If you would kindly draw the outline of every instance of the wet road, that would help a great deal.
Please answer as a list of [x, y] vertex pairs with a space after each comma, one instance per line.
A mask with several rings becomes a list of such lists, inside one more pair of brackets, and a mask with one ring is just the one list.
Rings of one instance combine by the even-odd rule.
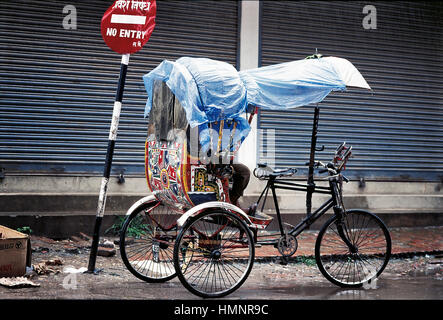
[[[332, 284], [322, 276], [312, 260], [305, 263], [290, 263], [284, 266], [278, 263], [256, 262], [250, 275], [242, 287], [223, 299], [230, 300], [345, 300], [383, 300], [410, 299], [414, 300], [443, 299], [443, 259], [431, 256], [406, 259], [392, 259], [384, 272], [373, 288], [349, 289], [342, 289]], [[7, 299], [114, 299], [121, 300], [131, 299], [142, 300], [174, 300], [181, 299], [198, 301], [202, 299], [188, 292], [181, 284], [177, 278], [161, 284], [149, 284], [137, 279], [125, 269], [118, 256], [110, 258], [99, 257], [98, 267], [103, 267], [103, 271], [97, 275], [91, 274], [69, 274], [62, 273], [38, 276], [32, 280], [41, 286], [34, 288], [9, 289], [0, 286], [0, 297]], [[77, 255], [74, 260], [69, 260], [71, 256], [66, 256], [64, 266], [71, 265], [75, 267], [85, 266], [82, 255]]]

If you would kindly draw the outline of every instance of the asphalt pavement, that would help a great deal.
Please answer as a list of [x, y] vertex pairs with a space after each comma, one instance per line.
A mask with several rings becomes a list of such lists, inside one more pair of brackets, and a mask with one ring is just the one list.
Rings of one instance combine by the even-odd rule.
[[[301, 238], [299, 242], [300, 248], [287, 265], [281, 263], [277, 249], [266, 249], [268, 253], [257, 256], [251, 273], [245, 283], [235, 292], [223, 299], [230, 300], [395, 300], [402, 299], [425, 300], [443, 300], [443, 227], [431, 227], [429, 228], [403, 228], [390, 230], [393, 240], [393, 256], [384, 272], [373, 286], [356, 290], [344, 289], [337, 287], [322, 276], [309, 249], [316, 234], [305, 233], [305, 238]], [[97, 257], [96, 268], [101, 271], [96, 274], [78, 273], [65, 273], [67, 268], [81, 269], [88, 266], [90, 247], [90, 241], [76, 238], [58, 241], [41, 237], [32, 237], [31, 242], [33, 251], [32, 258], [33, 267], [52, 261], [60, 263], [46, 266], [46, 270], [29, 278], [39, 287], [28, 287], [16, 289], [0, 286], [0, 299], [49, 300], [55, 299], [64, 300], [178, 300], [182, 299], [198, 301], [202, 299], [193, 295], [185, 289], [177, 278], [158, 284], [146, 283], [134, 277], [126, 268], [121, 259], [119, 249], [116, 245], [116, 254], [108, 257], [102, 256]], [[112, 242], [117, 238], [109, 238]]]

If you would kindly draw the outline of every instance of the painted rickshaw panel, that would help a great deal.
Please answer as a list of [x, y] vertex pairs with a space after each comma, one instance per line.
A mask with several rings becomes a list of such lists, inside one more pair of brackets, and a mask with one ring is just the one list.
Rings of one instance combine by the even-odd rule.
[[[167, 139], [159, 139], [159, 133], [162, 129], [160, 123], [157, 127], [154, 123], [154, 117], [150, 117], [150, 123], [148, 127], [148, 135], [145, 145], [145, 170], [148, 187], [157, 199], [161, 201], [169, 207], [182, 213], [198, 204], [211, 201], [230, 201], [227, 195], [228, 185], [228, 181], [219, 179], [208, 173], [207, 166], [201, 163], [197, 157], [191, 157], [189, 150], [189, 130], [187, 130], [183, 130], [183, 122], [181, 125], [182, 129], [173, 127], [168, 133]], [[180, 104], [167, 86], [163, 83], [158, 82], [155, 85], [154, 95], [172, 95], [173, 103], [170, 102], [163, 105], [158, 105], [150, 111], [152, 112], [169, 112], [168, 108], [174, 108], [182, 112]], [[186, 124], [186, 129], [188, 129], [189, 124]]]

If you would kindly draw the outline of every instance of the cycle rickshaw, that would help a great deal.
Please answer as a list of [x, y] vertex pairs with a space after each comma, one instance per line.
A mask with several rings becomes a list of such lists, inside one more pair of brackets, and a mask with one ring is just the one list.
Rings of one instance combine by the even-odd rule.
[[[165, 61], [143, 78], [149, 98], [144, 115], [149, 115], [148, 136], [146, 141], [145, 164], [147, 183], [153, 194], [137, 201], [127, 212], [127, 218], [121, 231], [120, 246], [123, 263], [137, 277], [148, 282], [163, 282], [177, 276], [188, 290], [201, 297], [222, 297], [238, 289], [247, 278], [253, 265], [256, 245], [274, 245], [285, 259], [291, 256], [297, 251], [297, 236], [331, 208], [334, 212], [320, 230], [315, 245], [315, 258], [321, 272], [330, 282], [343, 287], [359, 287], [374, 280], [383, 272], [390, 258], [391, 241], [388, 229], [378, 217], [368, 211], [344, 208], [342, 194], [342, 183], [349, 180], [342, 174], [353, 148], [343, 143], [336, 149], [332, 162], [325, 164], [315, 159], [319, 113], [318, 104], [314, 109], [314, 114], [307, 184], [301, 184], [290, 178], [298, 171], [294, 168], [277, 170], [260, 163], [254, 171], [254, 176], [266, 182], [263, 191], [248, 213], [230, 202], [229, 191], [236, 152], [249, 132], [251, 120], [258, 108], [283, 109], [321, 102], [331, 91], [344, 90], [348, 86], [370, 89], [363, 77], [350, 62], [341, 58], [316, 56], [307, 59], [239, 72], [227, 63], [201, 58], [180, 58], [175, 62]], [[286, 189], [306, 192], [307, 216], [298, 225], [287, 228], [282, 220], [277, 199], [277, 189]], [[272, 197], [279, 230], [263, 238], [261, 234], [274, 218], [262, 212], [270, 190]], [[331, 198], [313, 212], [311, 199], [313, 193], [329, 194]], [[314, 169], [328, 174], [329, 186], [315, 185]]]

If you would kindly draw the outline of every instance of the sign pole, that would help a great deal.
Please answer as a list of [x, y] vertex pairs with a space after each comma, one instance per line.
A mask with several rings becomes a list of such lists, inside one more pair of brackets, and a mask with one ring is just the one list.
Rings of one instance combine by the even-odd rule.
[[95, 267], [100, 235], [100, 231], [105, 209], [107, 188], [111, 171], [112, 161], [120, 115], [123, 95], [130, 54], [138, 52], [148, 41], [152, 33], [155, 26], [156, 8], [156, 0], [115, 0], [113, 4], [107, 9], [102, 18], [101, 23], [101, 32], [103, 39], [108, 47], [112, 50], [122, 55], [121, 66], [117, 90], [113, 110], [112, 120], [110, 130], [104, 172], [102, 178], [92, 242], [87, 273], [96, 273]]
[[124, 89], [130, 54], [123, 54], [122, 56], [120, 72], [117, 90], [113, 110], [112, 120], [109, 135], [105, 166], [101, 184], [95, 223], [89, 261], [88, 270], [90, 273], [95, 272], [96, 256], [97, 256], [101, 225], [105, 209], [107, 188], [111, 171], [112, 162], [114, 150], [121, 110]]

